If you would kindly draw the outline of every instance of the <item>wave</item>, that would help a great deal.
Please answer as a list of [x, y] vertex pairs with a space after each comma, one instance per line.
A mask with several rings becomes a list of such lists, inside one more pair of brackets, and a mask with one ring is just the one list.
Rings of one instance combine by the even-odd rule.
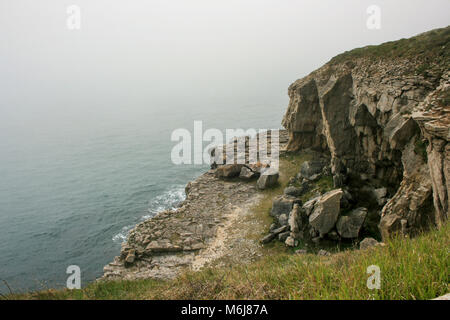
[[[177, 185], [157, 196], [149, 202], [147, 212], [148, 210], [148, 214], [144, 215], [140, 218], [138, 223], [149, 219], [153, 217], [158, 213], [165, 210], [171, 210], [176, 208], [185, 198], [185, 190], [184, 185]], [[120, 232], [112, 237], [113, 242], [118, 243], [122, 243], [126, 241], [129, 233], [132, 228], [134, 228], [135, 224], [131, 224], [123, 227]]]

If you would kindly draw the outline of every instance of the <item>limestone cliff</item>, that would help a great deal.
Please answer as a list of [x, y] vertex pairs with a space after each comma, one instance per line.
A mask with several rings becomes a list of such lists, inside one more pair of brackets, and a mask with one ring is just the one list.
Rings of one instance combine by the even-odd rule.
[[450, 172], [449, 116], [450, 110], [450, 56], [449, 52], [450, 26], [422, 34], [412, 38], [353, 50], [336, 57], [324, 66], [292, 84], [288, 91], [290, 102], [282, 123], [289, 132], [288, 152], [310, 148], [330, 155], [334, 186], [338, 188], [348, 185], [360, 186], [387, 187], [389, 199], [380, 212], [380, 229], [383, 239], [397, 232], [412, 235], [422, 228], [432, 225], [440, 226], [448, 217]]

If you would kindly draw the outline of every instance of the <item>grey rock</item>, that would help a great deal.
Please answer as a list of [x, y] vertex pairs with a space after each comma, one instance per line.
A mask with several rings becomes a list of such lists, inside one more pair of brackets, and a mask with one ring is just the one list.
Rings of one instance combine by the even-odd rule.
[[271, 214], [274, 217], [278, 217], [279, 215], [284, 214], [289, 215], [292, 209], [294, 204], [298, 199], [289, 196], [281, 195], [282, 196], [277, 196], [273, 201], [272, 205]]
[[294, 253], [301, 255], [307, 254], [307, 250], [303, 249], [299, 249], [294, 251], [296, 252]]
[[311, 176], [308, 178], [307, 179], [314, 182], [319, 180], [321, 177], [322, 176], [321, 173], [317, 173], [319, 174], [315, 174]]
[[272, 233], [276, 235], [284, 232], [288, 230], [290, 228], [286, 225], [284, 225], [280, 227], [275, 229], [270, 233]]
[[281, 214], [278, 218], [278, 220], [279, 224], [283, 226], [288, 225], [288, 216], [285, 214]]
[[290, 228], [291, 232], [295, 233], [299, 232], [299, 227], [298, 222], [300, 219], [299, 204], [294, 204], [294, 206], [289, 216], [288, 220], [288, 224]]
[[175, 245], [174, 245], [167, 240], [163, 240], [161, 241], [153, 241], [148, 244], [145, 250], [148, 252], [172, 252], [183, 251], [182, 247]]
[[276, 229], [277, 229], [277, 224], [273, 223], [270, 225], [269, 231], [272, 232]]
[[290, 231], [288, 231], [278, 234], [278, 240], [282, 242], [285, 242], [286, 240], [290, 235]]
[[361, 241], [359, 246], [361, 250], [362, 250], [375, 246], [377, 246], [379, 242], [373, 238], [369, 237], [368, 237]]
[[419, 129], [418, 124], [410, 117], [405, 117], [398, 113], [387, 123], [385, 128], [384, 133], [390, 141], [391, 148], [401, 150], [406, 144], [415, 134]]
[[279, 176], [279, 174], [277, 170], [273, 169], [269, 169], [262, 173], [261, 175], [258, 179], [257, 184], [258, 189], [263, 190], [273, 186], [277, 183]]
[[340, 202], [343, 192], [340, 188], [326, 193], [322, 196], [320, 198], [315, 205], [313, 211], [309, 217], [309, 224], [322, 235], [328, 233], [334, 226], [338, 218], [339, 213], [340, 209]]
[[269, 233], [269, 234], [265, 236], [261, 239], [261, 243], [264, 244], [266, 244], [272, 241], [276, 236], [277, 235], [273, 233]]
[[320, 198], [321, 197], [316, 197], [312, 199], [311, 199], [308, 201], [303, 205], [303, 209], [304, 209], [307, 216], [309, 216], [312, 212], [314, 208], [315, 205]]
[[337, 222], [336, 225], [337, 230], [340, 236], [344, 238], [357, 238], [360, 230], [364, 222], [368, 212], [366, 208], [358, 208], [351, 211], [348, 215], [340, 217]]
[[239, 176], [240, 178], [249, 180], [256, 177], [257, 175], [256, 173], [251, 170], [248, 167], [244, 166], [241, 169]]
[[298, 243], [297, 239], [296, 241], [292, 236], [289, 236], [285, 241], [286, 246], [293, 247], [295, 247]]
[[291, 186], [288, 187], [284, 189], [284, 194], [295, 197], [297, 197], [302, 195], [302, 189], [300, 188], [298, 188]]
[[132, 249], [132, 250], [129, 251], [128, 254], [125, 259], [125, 266], [129, 266], [129, 265], [133, 264], [136, 258], [136, 251]]

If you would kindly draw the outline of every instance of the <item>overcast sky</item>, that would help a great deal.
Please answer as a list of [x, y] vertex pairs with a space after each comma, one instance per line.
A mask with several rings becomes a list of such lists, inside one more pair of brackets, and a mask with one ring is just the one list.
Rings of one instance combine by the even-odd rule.
[[[0, 0], [0, 112], [15, 112], [31, 108], [38, 113], [53, 109], [64, 110], [90, 108], [149, 108], [157, 106], [185, 108], [198, 104], [206, 105], [260, 103], [287, 103], [287, 88], [289, 84], [319, 67], [335, 55], [353, 48], [407, 37], [449, 24], [450, 0], [388, 0], [384, 1], [342, 0], [301, 1], [297, 0], [94, 0]], [[66, 23], [67, 17], [66, 8], [74, 4], [81, 8], [81, 30], [68, 30]], [[374, 4], [381, 8], [381, 30], [369, 30], [366, 26], [368, 7]]]

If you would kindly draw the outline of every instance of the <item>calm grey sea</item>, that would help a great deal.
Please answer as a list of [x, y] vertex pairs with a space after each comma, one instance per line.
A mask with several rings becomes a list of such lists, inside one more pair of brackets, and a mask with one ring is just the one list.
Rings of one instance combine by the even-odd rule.
[[[260, 105], [202, 106], [182, 109], [162, 107], [113, 109], [108, 112], [97, 110], [80, 117], [63, 113], [26, 116], [14, 111], [4, 111], [0, 124], [0, 279], [6, 280], [14, 292], [64, 286], [67, 278], [66, 269], [68, 265], [78, 265], [81, 269], [83, 286], [101, 275], [103, 266], [109, 262], [119, 253], [121, 243], [126, 239], [127, 233], [134, 225], [161, 210], [171, 208], [184, 198], [184, 185], [206, 170], [207, 166], [173, 165], [170, 159], [171, 148], [177, 143], [170, 141], [171, 132], [177, 128], [193, 129], [193, 120], [203, 120], [204, 130], [211, 128], [279, 128], [285, 105], [285, 100], [276, 105]], [[2, 281], [0, 285], [0, 292], [9, 292]]]

